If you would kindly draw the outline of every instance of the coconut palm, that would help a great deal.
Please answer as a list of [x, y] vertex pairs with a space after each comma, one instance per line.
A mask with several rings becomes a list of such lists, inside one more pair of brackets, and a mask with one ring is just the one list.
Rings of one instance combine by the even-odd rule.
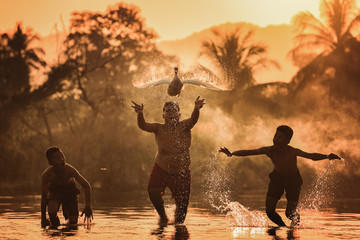
[[[296, 44], [295, 48], [290, 51], [295, 63], [302, 68], [293, 80], [294, 88], [296, 92], [304, 88], [310, 82], [320, 77], [330, 83], [330, 95], [335, 96], [339, 94], [339, 88], [348, 88], [346, 81], [343, 77], [345, 69], [344, 63], [348, 62], [345, 58], [349, 57], [350, 49], [356, 39], [358, 32], [360, 20], [359, 9], [356, 8], [355, 0], [323, 0], [320, 5], [321, 19], [317, 18], [309, 12], [301, 12], [294, 17], [293, 21], [295, 26], [296, 32], [295, 40]], [[330, 67], [335, 71], [328, 71]], [[327, 72], [332, 74], [323, 74]]]
[[24, 33], [22, 29], [20, 22], [17, 26], [16, 32], [11, 36], [7, 34], [2, 34], [0, 44], [0, 53], [1, 51], [0, 59], [3, 68], [1, 70], [2, 78], [3, 78], [1, 82], [4, 87], [8, 87], [16, 92], [20, 92], [30, 87], [29, 76], [31, 68], [39, 69], [40, 66], [44, 66], [47, 64], [38, 56], [41, 54], [45, 54], [41, 48], [35, 48], [31, 47], [32, 41], [40, 39], [35, 35], [30, 32]]
[[241, 34], [241, 29], [237, 27], [237, 29], [223, 36], [217, 31], [213, 29], [213, 33], [217, 39], [205, 41], [202, 44], [202, 50], [200, 54], [201, 55], [208, 57], [222, 75], [217, 77], [227, 82], [234, 91], [242, 90], [248, 87], [253, 86], [256, 82], [253, 76], [254, 69], [258, 67], [266, 67], [270, 64], [279, 67], [277, 63], [264, 57], [267, 50], [266, 46], [259, 43], [254, 43], [252, 39], [253, 31], [249, 31], [244, 35]]

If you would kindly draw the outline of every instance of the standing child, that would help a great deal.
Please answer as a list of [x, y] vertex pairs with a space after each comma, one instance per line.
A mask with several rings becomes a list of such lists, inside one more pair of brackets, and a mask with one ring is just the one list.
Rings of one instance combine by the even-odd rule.
[[303, 157], [316, 161], [326, 159], [332, 160], [335, 159], [340, 159], [340, 157], [332, 153], [328, 155], [317, 153], [308, 153], [288, 145], [289, 144], [293, 134], [293, 130], [289, 126], [281, 125], [277, 129], [273, 139], [273, 145], [251, 150], [241, 150], [230, 152], [226, 147], [220, 148], [219, 152], [225, 153], [228, 157], [235, 156], [245, 156], [266, 154], [270, 158], [274, 166], [274, 170], [269, 175], [270, 180], [266, 200], [266, 213], [270, 220], [277, 224], [279, 226], [286, 226], [279, 214], [275, 211], [277, 203], [285, 191], [287, 200], [286, 217], [292, 220], [291, 226], [298, 226], [300, 222], [300, 215], [297, 210], [301, 186], [303, 182], [297, 166], [297, 156]]
[[148, 132], [154, 133], [158, 150], [155, 159], [156, 159], [149, 179], [147, 188], [150, 199], [158, 213], [160, 217], [159, 225], [164, 226], [169, 222], [165, 212], [162, 196], [166, 187], [170, 188], [176, 204], [175, 217], [175, 224], [180, 224], [184, 222], [187, 213], [187, 209], [189, 201], [191, 176], [190, 173], [190, 153], [189, 149], [191, 144], [191, 130], [198, 121], [200, 110], [205, 103], [205, 99], [198, 97], [195, 102], [194, 109], [190, 118], [180, 121], [181, 114], [179, 105], [175, 102], [166, 102], [163, 108], [163, 116], [165, 123], [149, 123], [145, 121], [143, 114], [143, 106], [133, 102], [134, 105], [132, 106], [137, 114], [137, 119], [139, 128]]
[[[42, 177], [41, 215], [41, 225], [43, 228], [51, 224], [51, 226], [56, 227], [60, 225], [60, 221], [57, 215], [61, 204], [62, 205], [63, 215], [69, 224], [77, 224], [79, 214], [78, 211], [78, 198], [77, 196], [80, 192], [75, 183], [75, 179], [85, 190], [85, 195], [86, 205], [81, 216], [86, 215], [84, 220], [92, 218], [92, 211], [90, 206], [91, 192], [91, 187], [87, 180], [72, 166], [66, 162], [65, 154], [57, 147], [51, 147], [45, 152], [50, 166], [43, 172]], [[50, 222], [46, 217], [46, 206], [48, 206], [48, 211]]]

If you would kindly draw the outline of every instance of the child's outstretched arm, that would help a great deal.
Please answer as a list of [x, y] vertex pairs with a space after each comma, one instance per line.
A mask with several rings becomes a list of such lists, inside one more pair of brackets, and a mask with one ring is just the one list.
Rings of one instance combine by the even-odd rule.
[[327, 159], [331, 160], [338, 159], [342, 159], [339, 156], [333, 153], [330, 153], [329, 155], [318, 153], [308, 153], [303, 151], [299, 149], [297, 149], [297, 156], [298, 156], [310, 159], [314, 161], [317, 161]]
[[269, 147], [262, 147], [257, 149], [247, 150], [239, 150], [232, 152], [225, 147], [221, 148], [220, 148], [219, 152], [225, 153], [228, 157], [235, 156], [245, 156], [256, 155], [267, 154], [269, 150]]
[[139, 128], [145, 131], [150, 132], [156, 132], [159, 124], [155, 123], [147, 123], [143, 115], [143, 111], [144, 105], [142, 104], [140, 105], [133, 101], [132, 100], [133, 106], [131, 107], [133, 107], [135, 111], [138, 115], [137, 116], [137, 120]]

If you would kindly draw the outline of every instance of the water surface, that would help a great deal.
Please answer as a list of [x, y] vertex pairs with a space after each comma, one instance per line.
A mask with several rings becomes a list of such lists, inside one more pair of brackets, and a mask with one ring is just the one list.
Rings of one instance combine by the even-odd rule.
[[[185, 224], [177, 226], [170, 225], [161, 229], [157, 224], [156, 213], [150, 204], [130, 204], [126, 206], [115, 203], [95, 203], [94, 208], [94, 224], [88, 225], [81, 225], [74, 229], [63, 226], [56, 230], [40, 229], [40, 196], [10, 197], [0, 197], [0, 239], [121, 239], [255, 239], [360, 239], [360, 213], [357, 209], [360, 203], [360, 199], [340, 200], [333, 203], [334, 207], [320, 210], [308, 209], [301, 209], [302, 224], [300, 229], [276, 228], [265, 217], [263, 206], [264, 196], [248, 196], [241, 197], [238, 202], [233, 202], [226, 211], [221, 212], [208, 207], [203, 207], [199, 204], [192, 202]], [[281, 200], [279, 204], [279, 214], [284, 217], [285, 201]], [[172, 215], [175, 207], [171, 204], [167, 204], [167, 212]], [[263, 219], [267, 220], [264, 225]], [[63, 218], [60, 214], [62, 223]]]

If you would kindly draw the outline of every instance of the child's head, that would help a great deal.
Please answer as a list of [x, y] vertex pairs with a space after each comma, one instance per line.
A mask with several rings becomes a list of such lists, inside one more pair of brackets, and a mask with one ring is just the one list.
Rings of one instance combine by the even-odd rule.
[[180, 108], [178, 103], [177, 102], [169, 101], [164, 104], [163, 111], [163, 119], [164, 117], [165, 121], [169, 121], [169, 120], [177, 122], [178, 121], [179, 121], [181, 115], [180, 112]]
[[61, 148], [55, 147], [51, 147], [47, 149], [46, 154], [47, 159], [49, 164], [55, 167], [61, 167], [65, 165], [65, 157], [63, 153], [60, 149]]
[[277, 127], [276, 132], [274, 136], [273, 141], [274, 145], [285, 145], [289, 144], [291, 139], [293, 135], [293, 131], [289, 126], [285, 125], [281, 125]]

